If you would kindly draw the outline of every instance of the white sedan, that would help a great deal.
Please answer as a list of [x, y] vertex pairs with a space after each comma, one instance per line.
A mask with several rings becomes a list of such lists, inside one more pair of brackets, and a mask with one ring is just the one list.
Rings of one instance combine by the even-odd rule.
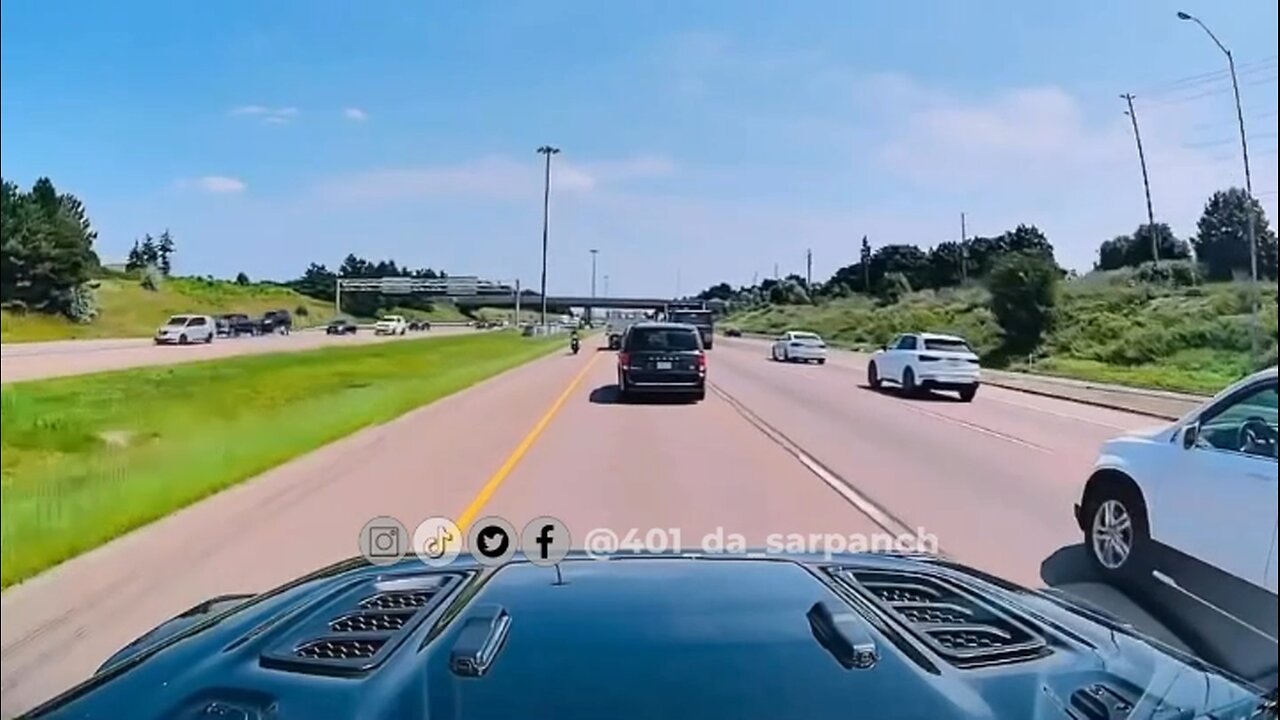
[[1084, 535], [1086, 551], [1095, 567], [1110, 579], [1131, 578], [1157, 571], [1191, 593], [1203, 593], [1218, 605], [1270, 606], [1271, 621], [1275, 618], [1277, 580], [1277, 370], [1273, 367], [1240, 381], [1172, 425], [1113, 439], [1104, 444], [1074, 512]]
[[788, 331], [774, 340], [771, 350], [771, 358], [776, 361], [785, 362], [815, 362], [819, 364], [824, 364], [826, 360], [826, 344], [816, 333], [796, 331]]
[[907, 333], [899, 336], [874, 353], [868, 363], [867, 382], [872, 389], [879, 389], [885, 381], [899, 385], [905, 393], [911, 394], [919, 390], [950, 390], [958, 392], [960, 399], [965, 402], [973, 401], [980, 383], [979, 358], [964, 339], [956, 336], [930, 333]]

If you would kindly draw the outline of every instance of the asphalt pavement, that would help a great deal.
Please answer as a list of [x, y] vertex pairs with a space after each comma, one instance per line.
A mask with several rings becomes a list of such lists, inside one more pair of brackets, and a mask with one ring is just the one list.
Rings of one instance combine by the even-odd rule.
[[374, 516], [393, 515], [411, 530], [428, 516], [447, 515], [465, 528], [488, 514], [504, 517], [518, 528], [539, 515], [562, 519], [581, 548], [596, 527], [639, 538], [649, 535], [694, 551], [709, 537], [741, 538], [752, 547], [764, 547], [774, 536], [924, 534], [951, 558], [1029, 586], [1057, 585], [1087, 597], [1176, 644], [1180, 641], [1138, 603], [1089, 579], [1071, 511], [1100, 442], [1120, 432], [1153, 424], [1151, 418], [998, 388], [984, 388], [970, 405], [946, 398], [912, 399], [866, 389], [860, 358], [837, 353], [825, 366], [771, 363], [761, 341], [719, 339], [708, 360], [712, 389], [704, 402], [618, 402], [613, 355], [588, 340], [581, 355], [554, 354], [384, 425], [357, 433], [59, 566], [0, 595], [0, 695], [5, 715], [21, 711], [84, 678], [108, 655], [163, 620], [214, 594], [261, 591], [355, 553], [360, 529]]
[[144, 366], [173, 364], [230, 357], [240, 355], [307, 350], [334, 344], [345, 345], [439, 336], [478, 331], [466, 326], [438, 326], [429, 331], [410, 333], [404, 336], [375, 336], [371, 330], [362, 330], [355, 335], [329, 336], [321, 330], [296, 331], [288, 335], [247, 336], [236, 338], [218, 338], [210, 344], [174, 345], [156, 346], [150, 338], [54, 341], [30, 343], [10, 343], [0, 346], [0, 379], [6, 383], [124, 369]]

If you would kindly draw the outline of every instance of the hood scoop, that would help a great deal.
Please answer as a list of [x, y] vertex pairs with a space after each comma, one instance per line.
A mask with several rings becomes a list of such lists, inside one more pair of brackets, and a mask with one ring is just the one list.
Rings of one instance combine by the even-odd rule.
[[1017, 617], [962, 586], [931, 574], [896, 571], [864, 570], [840, 570], [836, 576], [861, 594], [885, 615], [899, 623], [935, 654], [956, 667], [967, 668], [993, 664], [1031, 660], [1048, 654], [1050, 650], [1044, 637], [1032, 629], [1032, 624]]
[[426, 618], [439, 608], [466, 576], [461, 573], [442, 573], [387, 579], [373, 579], [349, 586], [323, 600], [259, 656], [262, 666], [289, 671], [339, 675], [361, 674], [374, 669]]

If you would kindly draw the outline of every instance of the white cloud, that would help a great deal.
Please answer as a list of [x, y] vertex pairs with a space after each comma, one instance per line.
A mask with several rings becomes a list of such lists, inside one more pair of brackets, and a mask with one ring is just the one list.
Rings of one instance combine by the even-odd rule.
[[243, 192], [248, 186], [245, 182], [235, 177], [215, 175], [210, 175], [197, 178], [193, 180], [185, 180], [179, 181], [179, 187], [192, 187], [213, 194], [234, 194]]
[[287, 124], [299, 115], [299, 109], [291, 106], [277, 107], [272, 107], [260, 105], [242, 105], [232, 109], [229, 114], [236, 116], [245, 116], [258, 117], [264, 124], [279, 125]]
[[368, 119], [368, 115], [367, 112], [360, 108], [354, 107], [348, 107], [343, 109], [343, 114], [346, 119], [356, 122], [362, 122]]
[[[489, 156], [457, 164], [412, 168], [377, 169], [328, 180], [320, 185], [319, 192], [327, 198], [352, 201], [371, 200], [391, 200], [416, 197], [447, 196], [477, 196], [503, 200], [516, 200], [534, 197], [542, 190], [544, 169], [541, 158], [520, 162], [506, 156]], [[565, 160], [561, 154], [552, 166], [552, 190], [580, 194], [622, 185], [632, 181], [667, 177], [677, 173], [677, 165], [669, 159], [659, 156], [638, 156], [624, 159], [577, 163]]]

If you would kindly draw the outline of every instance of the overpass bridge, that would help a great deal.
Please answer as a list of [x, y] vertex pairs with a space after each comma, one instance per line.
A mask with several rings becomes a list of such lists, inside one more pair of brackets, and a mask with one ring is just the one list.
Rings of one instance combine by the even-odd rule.
[[[669, 298], [619, 297], [560, 296], [552, 295], [546, 298], [548, 307], [560, 308], [581, 307], [590, 307], [598, 309], [623, 309], [654, 310], [661, 309], [674, 300]], [[516, 294], [486, 294], [465, 296], [441, 296], [459, 307], [514, 307], [516, 303]], [[519, 298], [519, 306], [530, 309], [540, 307], [543, 297], [536, 293], [523, 293]]]

